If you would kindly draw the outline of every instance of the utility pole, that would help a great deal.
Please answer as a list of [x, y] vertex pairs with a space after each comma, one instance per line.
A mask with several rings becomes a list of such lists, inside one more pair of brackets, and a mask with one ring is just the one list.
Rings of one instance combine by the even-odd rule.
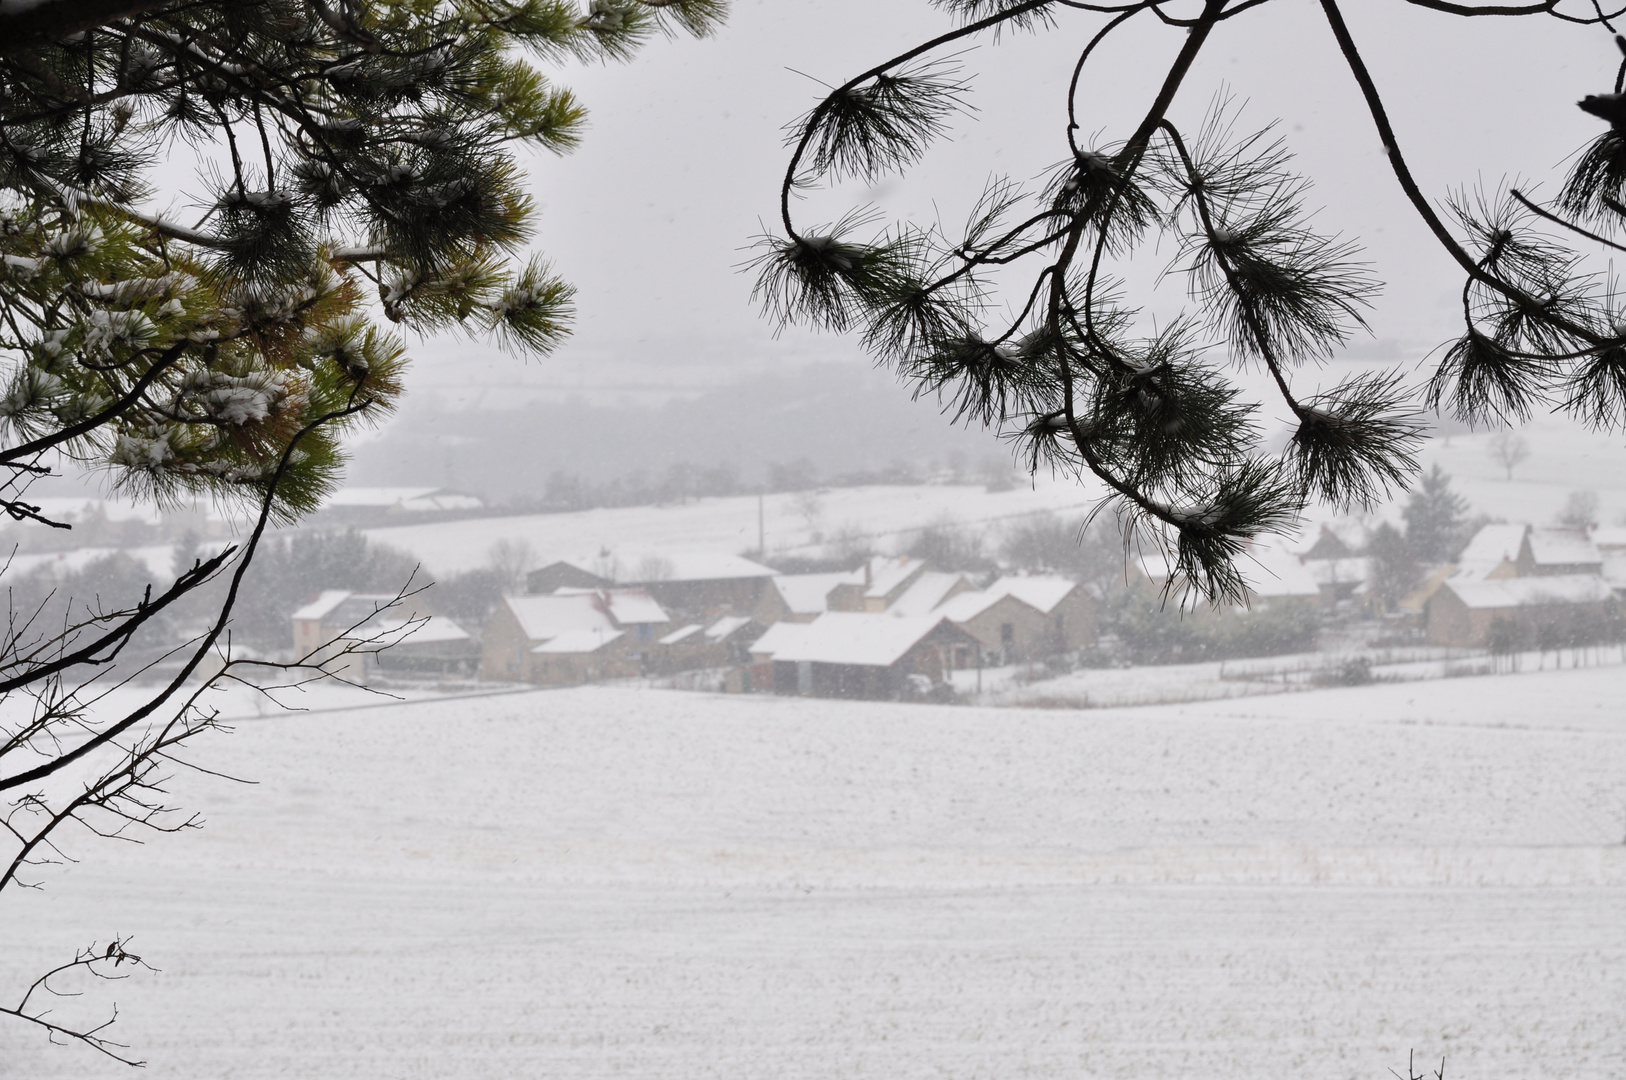
[[758, 503], [758, 518], [759, 536], [758, 553], [759, 557], [765, 557], [766, 553], [765, 540], [765, 523], [764, 506], [765, 494], [759, 490]]

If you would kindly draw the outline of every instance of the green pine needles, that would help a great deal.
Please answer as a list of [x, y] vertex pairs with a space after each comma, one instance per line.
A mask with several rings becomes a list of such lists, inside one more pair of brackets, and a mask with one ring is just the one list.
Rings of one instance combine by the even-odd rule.
[[[70, 822], [104, 838], [189, 830], [198, 822], [175, 807], [166, 785], [185, 748], [219, 725], [209, 687], [241, 680], [267, 693], [322, 680], [341, 680], [424, 624], [410, 576], [338, 637], [281, 659], [232, 653], [232, 611], [266, 527], [315, 509], [337, 477], [346, 434], [389, 410], [400, 396], [406, 355], [396, 324], [419, 331], [460, 330], [534, 353], [552, 349], [570, 327], [573, 291], [539, 259], [523, 257], [532, 213], [514, 149], [527, 143], [562, 153], [576, 144], [585, 114], [571, 93], [550, 85], [533, 63], [567, 57], [624, 59], [654, 33], [710, 31], [723, 11], [718, 0], [433, 0], [42, 0], [0, 6], [0, 468], [0, 511], [57, 527], [25, 499], [28, 481], [55, 468], [57, 455], [108, 473], [120, 489], [161, 502], [196, 493], [249, 505], [258, 515], [242, 545], [179, 555], [173, 583], [128, 595], [14, 596], [0, 669], [0, 896], [38, 885], [42, 868], [75, 858], [59, 846]], [[111, 1032], [114, 1016], [78, 1021], [55, 1010], [54, 979], [121, 979], [144, 964], [119, 939], [77, 953], [0, 1000], [0, 1018], [131, 1065], [142, 1064]], [[155, 163], [198, 150], [207, 164], [194, 205], [153, 189]]]
[[[525, 143], [564, 153], [577, 144], [586, 113], [573, 95], [546, 80], [536, 61], [625, 58], [656, 33], [709, 33], [724, 13], [722, 0], [478, 0], [289, 0], [81, 5], [49, 0], [0, 19], [0, 352], [5, 364], [0, 402], [0, 462], [13, 472], [2, 506], [15, 517], [35, 516], [20, 492], [52, 451], [110, 472], [117, 486], [160, 501], [195, 492], [268, 504], [274, 518], [290, 520], [314, 508], [336, 477], [346, 430], [388, 412], [400, 394], [405, 349], [391, 322], [420, 331], [463, 330], [524, 351], [547, 352], [569, 331], [574, 292], [539, 259], [515, 261], [530, 238], [532, 210], [514, 150]], [[153, 189], [153, 164], [197, 146], [209, 163], [194, 207]]]
[[[1365, 314], [1378, 285], [1353, 243], [1317, 231], [1288, 148], [1269, 132], [1241, 132], [1223, 99], [1188, 133], [1170, 115], [1192, 64], [1216, 28], [1272, 0], [1201, 0], [1093, 5], [1054, 0], [931, 0], [961, 25], [836, 87], [790, 129], [791, 157], [781, 189], [782, 232], [758, 242], [756, 296], [774, 319], [860, 334], [869, 351], [960, 420], [990, 426], [1016, 442], [1028, 463], [1103, 482], [1116, 517], [1164, 552], [1169, 593], [1243, 602], [1248, 589], [1236, 563], [1257, 535], [1290, 528], [1310, 500], [1348, 510], [1386, 500], [1414, 478], [1426, 404], [1479, 424], [1526, 420], [1536, 408], [1565, 407], [1595, 426], [1626, 424], [1626, 315], [1569, 242], [1613, 243], [1570, 224], [1564, 214], [1613, 230], [1626, 218], [1626, 99], [1620, 91], [1582, 103], [1612, 126], [1581, 156], [1553, 211], [1512, 190], [1451, 200], [1448, 226], [1415, 186], [1375, 85], [1334, 0], [1319, 0], [1326, 24], [1367, 104], [1401, 189], [1465, 272], [1462, 338], [1447, 348], [1426, 387], [1410, 387], [1400, 372], [1358, 374], [1328, 389], [1301, 390], [1307, 368], [1330, 358], [1366, 327]], [[996, 177], [957, 236], [855, 210], [831, 226], [807, 227], [794, 220], [794, 197], [845, 176], [872, 180], [916, 165], [967, 104], [967, 85], [949, 50], [980, 35], [1055, 29], [1086, 32], [1065, 103], [1067, 158], [1032, 188]], [[1081, 75], [1115, 31], [1136, 19], [1166, 24], [1178, 50], [1138, 125], [1114, 141], [1082, 144]], [[1160, 260], [1158, 286], [1184, 286], [1188, 309], [1174, 321], [1154, 326], [1122, 286], [1135, 260]], [[1262, 368], [1296, 426], [1282, 453], [1261, 446], [1260, 402], [1244, 399], [1232, 368]], [[1558, 16], [1574, 24], [1613, 27], [1600, 8], [1564, 11], [1554, 2], [1485, 9], [1410, 0], [1441, 15]]]

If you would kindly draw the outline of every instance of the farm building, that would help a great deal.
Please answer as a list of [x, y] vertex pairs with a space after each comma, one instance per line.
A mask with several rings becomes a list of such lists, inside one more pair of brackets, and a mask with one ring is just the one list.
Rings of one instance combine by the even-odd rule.
[[1053, 652], [1069, 652], [1093, 646], [1098, 636], [1099, 606], [1097, 598], [1090, 588], [1064, 578], [1040, 576], [1004, 576], [992, 583], [985, 592], [1010, 596], [1022, 601], [1041, 613], [1049, 620], [1050, 646]]
[[529, 650], [528, 681], [538, 685], [557, 686], [572, 685], [611, 678], [636, 676], [644, 670], [641, 658], [627, 648], [628, 632], [607, 628], [569, 630]]
[[1617, 607], [1613, 590], [1600, 575], [1577, 575], [1501, 578], [1475, 581], [1456, 578], [1446, 579], [1425, 604], [1425, 620], [1428, 642], [1439, 646], [1483, 647], [1501, 644], [1586, 644], [1599, 639], [1605, 628], [1615, 621]]
[[483, 635], [482, 671], [485, 678], [551, 685], [636, 675], [655, 664], [658, 639], [670, 631], [670, 618], [648, 593], [639, 589], [565, 589], [543, 596], [506, 597], [496, 609]]
[[882, 610], [895, 616], [904, 617], [930, 614], [952, 598], [976, 590], [972, 583], [962, 574], [933, 571], [928, 569], [914, 576], [911, 584], [893, 598]]
[[1016, 595], [986, 591], [973, 591], [951, 598], [937, 613], [974, 637], [979, 642], [981, 662], [995, 666], [1016, 663], [1052, 655], [1064, 651], [1053, 633], [1051, 620], [1043, 613]]
[[884, 612], [916, 582], [927, 570], [927, 564], [921, 559], [904, 556], [875, 556], [866, 561], [861, 569], [863, 576], [862, 581], [840, 585], [829, 594], [829, 610], [835, 612]]
[[763, 594], [763, 598], [753, 615], [764, 626], [783, 621], [809, 622], [830, 609], [830, 595], [839, 587], [862, 586], [864, 578], [862, 569], [848, 572], [816, 573], [775, 576]]
[[775, 693], [847, 698], [897, 699], [909, 695], [917, 686], [923, 691], [944, 684], [950, 670], [973, 665], [980, 645], [976, 638], [941, 616], [900, 617], [868, 612], [829, 612], [808, 623], [779, 623], [769, 629], [750, 649], [758, 664], [772, 664], [772, 685]]
[[529, 572], [526, 576], [527, 593], [535, 595], [550, 594], [562, 588], [610, 588], [614, 583], [584, 566], [574, 562], [562, 560]]
[[1299, 557], [1276, 547], [1256, 544], [1249, 549], [1240, 566], [1248, 587], [1248, 607], [1261, 609], [1288, 604], [1306, 604], [1319, 607], [1327, 606], [1329, 597], [1336, 597], [1336, 589], [1324, 590], [1314, 571]]
[[1497, 523], [1481, 527], [1457, 558], [1455, 577], [1466, 580], [1499, 580], [1518, 576], [1517, 564], [1525, 539], [1528, 525]]
[[1295, 551], [1304, 561], [1321, 560], [1334, 560], [1355, 557], [1370, 541], [1370, 531], [1362, 524], [1350, 521], [1342, 521], [1335, 524], [1329, 523], [1321, 524], [1313, 541], [1307, 546]]
[[772, 569], [735, 555], [702, 552], [665, 555], [644, 560], [631, 584], [643, 589], [673, 615], [690, 621], [709, 622], [725, 615], [751, 615], [761, 607], [775, 575]]
[[1546, 577], [1579, 575], [1600, 576], [1603, 568], [1603, 557], [1584, 527], [1546, 527], [1534, 526], [1527, 529], [1521, 541], [1514, 563], [1517, 577]]
[[[434, 616], [416, 595], [397, 601], [396, 594], [365, 594], [329, 589], [291, 615], [295, 658], [336, 659], [329, 669], [351, 681], [367, 682], [378, 676], [465, 678], [474, 674], [479, 662], [479, 646], [469, 634], [448, 617]], [[340, 658], [347, 648], [359, 650]]]
[[767, 630], [762, 624], [748, 616], [725, 616], [708, 626], [693, 623], [682, 626], [660, 639], [659, 668], [666, 673], [749, 663], [751, 646]]

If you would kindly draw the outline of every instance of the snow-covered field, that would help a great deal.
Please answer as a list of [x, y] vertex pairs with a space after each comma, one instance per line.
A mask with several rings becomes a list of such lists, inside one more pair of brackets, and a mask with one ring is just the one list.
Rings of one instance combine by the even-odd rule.
[[[487, 565], [495, 543], [525, 544], [538, 565], [560, 557], [592, 561], [602, 552], [611, 552], [625, 571], [635, 571], [641, 558], [673, 552], [742, 553], [756, 549], [760, 532], [757, 497], [706, 498], [668, 506], [608, 508], [573, 513], [505, 517], [370, 529], [368, 536], [415, 554], [434, 573], [449, 574]], [[770, 556], [811, 555], [838, 549], [843, 541], [889, 551], [905, 548], [921, 528], [952, 521], [980, 530], [995, 544], [1007, 529], [1048, 511], [1076, 520], [1093, 507], [1104, 489], [1044, 474], [1028, 484], [1003, 492], [952, 484], [894, 487], [834, 488], [815, 493], [768, 495], [762, 502], [762, 536]], [[1492, 431], [1430, 439], [1421, 455], [1424, 468], [1439, 464], [1471, 503], [1471, 514], [1515, 522], [1552, 523], [1572, 491], [1592, 491], [1598, 498], [1600, 520], [1612, 524], [1626, 519], [1626, 450], [1618, 436], [1590, 432], [1563, 418], [1543, 417], [1522, 431], [1530, 452], [1509, 481], [1491, 453]], [[1298, 536], [1314, 537], [1316, 524], [1333, 516], [1326, 507], [1310, 507]], [[1396, 503], [1376, 510], [1370, 517], [1398, 520], [1404, 492]]]
[[[208, 829], [137, 849], [74, 839], [87, 862], [0, 906], [0, 972], [8, 983], [92, 939], [118, 932], [161, 970], [62, 1004], [67, 1013], [120, 1003], [120, 1031], [148, 1057], [153, 1078], [725, 1078], [1290, 1077], [1378, 1080], [1413, 1048], [1463, 1080], [1623, 1076], [1626, 1060], [1626, 669], [1601, 668], [1303, 693], [1137, 710], [1025, 711], [736, 697], [599, 687], [247, 719], [207, 749], [208, 765], [259, 780], [250, 788], [195, 774], [177, 776], [176, 797], [207, 812]], [[41, 1080], [125, 1075], [82, 1049], [54, 1048], [14, 1025], [0, 1025], [0, 1076]]]
[[[437, 573], [454, 573], [486, 565], [493, 545], [500, 541], [527, 544], [540, 565], [560, 557], [593, 560], [601, 549], [613, 552], [627, 570], [636, 570], [639, 558], [676, 552], [715, 552], [735, 554], [756, 549], [759, 536], [759, 504], [756, 496], [701, 499], [673, 505], [599, 509], [570, 513], [491, 518], [366, 530], [371, 538], [411, 552]], [[770, 555], [811, 555], [823, 543], [836, 543], [842, 536], [887, 550], [908, 541], [914, 532], [941, 522], [966, 523], [994, 531], [1050, 510], [1078, 518], [1093, 505], [1091, 493], [1070, 482], [1042, 478], [1032, 485], [999, 492], [961, 485], [837, 488], [813, 494], [771, 494], [762, 499], [762, 534]]]

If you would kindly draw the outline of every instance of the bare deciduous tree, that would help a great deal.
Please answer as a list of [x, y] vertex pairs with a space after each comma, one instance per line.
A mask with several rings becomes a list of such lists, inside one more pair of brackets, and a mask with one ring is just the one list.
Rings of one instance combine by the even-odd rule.
[[1489, 442], [1489, 449], [1492, 459], [1504, 469], [1506, 481], [1511, 481], [1514, 469], [1520, 464], [1529, 458], [1531, 452], [1527, 440], [1517, 433], [1509, 430], [1504, 430], [1495, 434]]

